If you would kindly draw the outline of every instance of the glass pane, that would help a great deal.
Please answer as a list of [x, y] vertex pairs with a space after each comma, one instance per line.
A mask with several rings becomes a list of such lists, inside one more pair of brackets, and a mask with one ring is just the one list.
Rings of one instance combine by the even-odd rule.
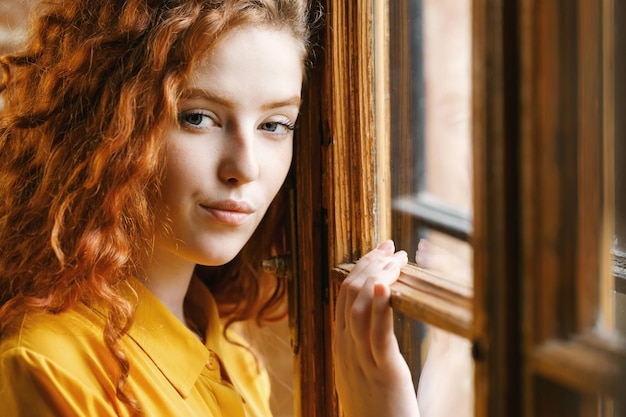
[[406, 352], [405, 357], [410, 364], [416, 385], [420, 411], [422, 416], [437, 417], [466, 417], [473, 416], [474, 402], [473, 363], [471, 356], [471, 346], [468, 340], [446, 332], [442, 330], [411, 319], [401, 315], [396, 315], [396, 332], [402, 349]]
[[471, 183], [472, 175], [470, 141], [471, 42], [471, 2], [467, 0], [424, 0], [423, 5], [423, 56], [424, 146], [424, 164], [425, 168], [423, 190], [441, 201], [467, 213], [471, 213]]
[[471, 83], [471, 0], [414, 0], [405, 2], [390, 2], [390, 56], [392, 168], [392, 195], [394, 211], [392, 221], [393, 237], [399, 247], [414, 255], [421, 240], [426, 239], [425, 245], [433, 251], [444, 251], [457, 260], [456, 264], [462, 273], [450, 272], [471, 287], [471, 248], [467, 242], [471, 233], [472, 187], [472, 171], [470, 125]]
[[[419, 241], [425, 237], [419, 231], [425, 226], [468, 242], [471, 231], [472, 199], [471, 118], [471, 0], [414, 0], [405, 2], [390, 2], [390, 65], [392, 161], [390, 165], [392, 174], [393, 236], [398, 246], [414, 254]], [[446, 243], [444, 249], [467, 261], [468, 249]]]
[[[471, 0], [409, 0], [389, 3], [390, 24], [391, 164], [393, 213], [392, 218], [392, 236], [399, 248], [406, 250], [419, 266], [471, 289], [473, 249], [469, 243], [472, 225], [471, 90]], [[418, 392], [422, 415], [470, 417], [474, 415], [473, 398], [474, 376], [470, 342], [396, 313], [396, 329], [401, 349], [412, 369]]]
[[407, 2], [390, 2], [391, 30], [390, 67], [393, 158], [392, 173], [394, 184], [394, 200], [403, 197], [417, 198], [418, 194], [427, 194], [429, 198], [444, 204], [469, 217], [472, 209], [472, 169], [470, 131], [471, 127], [471, 2], [467, 0], [415, 0]]
[[284, 319], [276, 322], [265, 322], [262, 327], [250, 322], [241, 322], [234, 325], [235, 329], [244, 336], [258, 356], [259, 364], [267, 370], [271, 384], [270, 406], [274, 417], [294, 417], [293, 376], [293, 357], [289, 337], [289, 330], [288, 321]]
[[418, 266], [429, 270], [457, 284], [467, 287], [471, 287], [472, 283], [472, 275], [473, 253], [472, 247], [468, 243], [440, 232], [429, 230], [424, 231], [424, 238], [420, 241], [416, 255], [416, 262]]

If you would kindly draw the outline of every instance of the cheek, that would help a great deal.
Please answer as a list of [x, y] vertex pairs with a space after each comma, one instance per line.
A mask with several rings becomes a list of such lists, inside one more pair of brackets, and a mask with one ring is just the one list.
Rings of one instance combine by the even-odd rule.
[[177, 192], [181, 191], [181, 184], [186, 183], [182, 180], [189, 176], [188, 169], [189, 164], [185, 164], [185, 160], [179, 157], [179, 155], [170, 153], [167, 157], [167, 161], [165, 166], [164, 175], [161, 185], [161, 191], [164, 202], [165, 201], [171, 200]]
[[266, 158], [264, 162], [274, 185], [274, 189], [278, 190], [283, 183], [289, 171], [292, 159], [292, 145], [290, 141], [287, 145], [278, 151], [274, 151], [270, 157]]
[[189, 198], [199, 185], [204, 184], [209, 179], [207, 173], [209, 169], [208, 167], [212, 162], [204, 150], [199, 150], [192, 147], [176, 146], [169, 145], [167, 149], [164, 171], [164, 175], [161, 184], [161, 193], [163, 202], [167, 205], [175, 203], [179, 203]]
[[262, 178], [258, 185], [258, 192], [263, 193], [259, 195], [266, 210], [278, 193], [285, 180], [291, 164], [292, 155], [291, 146], [288, 148], [274, 148], [272, 152], [266, 153], [264, 158], [260, 158], [261, 165]]

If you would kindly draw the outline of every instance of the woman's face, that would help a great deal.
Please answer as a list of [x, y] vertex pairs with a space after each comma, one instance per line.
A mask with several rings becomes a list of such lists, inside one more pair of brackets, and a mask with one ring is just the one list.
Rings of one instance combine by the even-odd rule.
[[293, 130], [299, 111], [301, 88], [303, 77], [301, 47], [289, 32], [266, 27], [245, 27], [228, 34], [193, 71], [191, 80], [179, 103], [179, 126], [172, 125], [167, 133], [165, 177], [162, 186], [162, 204], [159, 211], [172, 232], [157, 237], [155, 250], [160, 262], [189, 262], [206, 265], [221, 265], [231, 260], [250, 238], [285, 179], [291, 163]]

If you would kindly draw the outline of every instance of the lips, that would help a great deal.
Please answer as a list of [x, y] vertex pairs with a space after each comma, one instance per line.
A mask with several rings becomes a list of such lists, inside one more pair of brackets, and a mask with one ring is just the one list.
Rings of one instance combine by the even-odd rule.
[[254, 213], [254, 209], [248, 203], [229, 200], [214, 202], [200, 204], [201, 209], [215, 220], [223, 224], [231, 226], [238, 226], [242, 224]]

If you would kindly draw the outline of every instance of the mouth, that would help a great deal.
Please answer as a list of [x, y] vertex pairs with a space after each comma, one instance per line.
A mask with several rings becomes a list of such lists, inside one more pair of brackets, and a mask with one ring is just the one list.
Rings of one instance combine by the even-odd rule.
[[246, 203], [229, 200], [223, 201], [200, 204], [201, 209], [212, 218], [220, 223], [230, 226], [238, 226], [243, 224], [254, 213], [254, 209]]

